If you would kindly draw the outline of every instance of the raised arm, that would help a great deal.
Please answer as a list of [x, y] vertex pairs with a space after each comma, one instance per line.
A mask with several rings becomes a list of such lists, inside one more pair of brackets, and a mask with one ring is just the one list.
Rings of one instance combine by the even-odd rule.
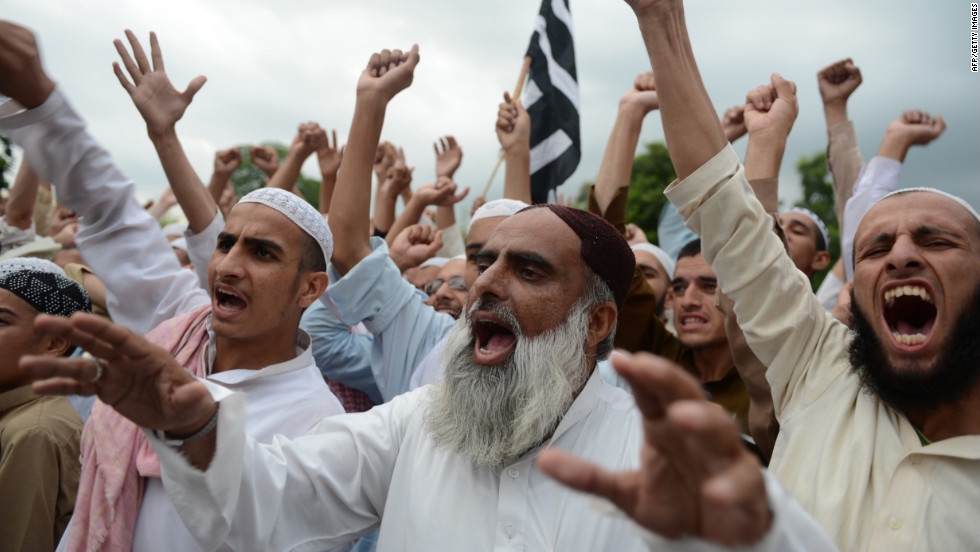
[[409, 86], [413, 79], [414, 70], [419, 61], [418, 48], [414, 46], [407, 52], [385, 50], [373, 56], [359, 78], [354, 115], [331, 206], [332, 214], [328, 220], [335, 239], [332, 265], [342, 276], [372, 251], [369, 239], [371, 173], [388, 102], [398, 93]]
[[456, 193], [457, 185], [450, 180], [443, 178], [439, 181], [421, 186], [412, 196], [399, 216], [389, 230], [386, 239], [390, 248], [399, 233], [407, 227], [418, 222], [426, 207], [434, 204], [440, 208], [447, 207], [451, 209], [468, 194], [469, 188], [465, 188], [461, 193]]
[[[436, 172], [437, 180], [443, 178], [453, 181], [453, 176], [461, 163], [463, 153], [455, 138], [451, 135], [446, 135], [433, 144], [436, 156]], [[438, 229], [446, 229], [456, 224], [455, 205], [440, 205], [437, 209], [435, 220]], [[456, 228], [452, 230], [459, 232]]]
[[817, 74], [818, 86], [822, 99], [828, 135], [827, 162], [832, 178], [835, 196], [835, 212], [838, 220], [843, 224], [844, 206], [852, 194], [854, 186], [863, 165], [863, 159], [857, 145], [853, 124], [848, 120], [847, 109], [847, 100], [863, 81], [859, 67], [855, 66], [850, 58], [845, 58], [824, 68]]
[[212, 198], [219, 206], [226, 189], [230, 186], [230, 179], [235, 170], [242, 164], [242, 156], [239, 148], [234, 147], [224, 150], [220, 150], [215, 153], [214, 168], [208, 188]]
[[[745, 176], [750, 183], [764, 179], [774, 180], [778, 177], [787, 139], [798, 113], [798, 104], [796, 96], [796, 84], [773, 73], [769, 85], [761, 85], [747, 94], [744, 110], [744, 118], [749, 140], [745, 163]], [[776, 186], [770, 186], [763, 190], [755, 190], [757, 196], [763, 204], [767, 212], [774, 213], [778, 211], [778, 190]]]
[[504, 102], [499, 105], [496, 131], [498, 139], [504, 151], [505, 165], [505, 175], [504, 198], [519, 200], [531, 204], [530, 177], [530, 117], [518, 99], [512, 100], [508, 92], [504, 92]]
[[[373, 227], [376, 235], [387, 237], [391, 233], [392, 227], [396, 220], [396, 210], [398, 197], [402, 195], [403, 191], [410, 188], [414, 169], [406, 166], [403, 149], [397, 148], [395, 153], [391, 159], [392, 163], [388, 168], [378, 188], [378, 192], [375, 198], [375, 205], [373, 221]], [[410, 195], [405, 201], [407, 207], [409, 203]], [[417, 218], [411, 222], [417, 222]]]
[[196, 233], [204, 231], [217, 215], [217, 205], [192, 167], [178, 138], [175, 127], [199, 89], [204, 85], [206, 78], [202, 76], [194, 78], [183, 93], [175, 89], [165, 72], [161, 50], [155, 33], [150, 33], [152, 68], [141, 45], [132, 31], [127, 30], [126, 35], [133, 50], [134, 61], [120, 40], [115, 40], [114, 44], [132, 80], [127, 79], [118, 62], [112, 65], [120, 83], [130, 96], [147, 125], [147, 132], [157, 152], [166, 175], [176, 198], [188, 220], [189, 229]]
[[321, 177], [319, 208], [321, 214], [327, 215], [329, 212], [333, 193], [336, 183], [337, 175], [343, 156], [344, 148], [338, 145], [336, 130], [332, 130], [332, 146], [329, 139], [325, 140], [323, 144], [317, 149], [317, 156]]
[[660, 106], [653, 72], [647, 72], [637, 76], [631, 89], [624, 93], [620, 99], [617, 114], [596, 179], [595, 196], [600, 212], [604, 217], [615, 196], [621, 189], [628, 190], [635, 153], [645, 116]]
[[3, 217], [8, 225], [22, 230], [30, 230], [33, 219], [34, 207], [41, 180], [27, 162], [22, 162], [9, 193]]

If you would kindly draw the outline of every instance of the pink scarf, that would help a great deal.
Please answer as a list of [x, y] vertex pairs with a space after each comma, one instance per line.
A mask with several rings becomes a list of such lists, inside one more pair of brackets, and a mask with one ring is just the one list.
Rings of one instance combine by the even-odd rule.
[[[81, 443], [82, 469], [69, 539], [69, 551], [131, 550], [134, 531], [142, 494], [144, 477], [160, 477], [160, 460], [142, 433], [139, 427], [97, 399], [82, 434]], [[145, 336], [149, 341], [168, 350], [177, 361], [196, 377], [205, 376], [205, 352], [209, 342], [206, 321], [211, 312], [209, 303], [194, 310], [164, 322]]]

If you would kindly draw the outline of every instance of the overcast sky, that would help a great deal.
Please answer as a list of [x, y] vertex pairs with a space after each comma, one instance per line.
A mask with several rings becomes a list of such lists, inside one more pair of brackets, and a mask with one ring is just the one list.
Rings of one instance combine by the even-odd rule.
[[[421, 60], [412, 87], [396, 98], [388, 110], [383, 138], [404, 146], [409, 164], [416, 166], [414, 185], [434, 179], [433, 140], [443, 134], [455, 134], [465, 153], [456, 181], [480, 191], [486, 183], [499, 149], [493, 128], [502, 91], [513, 88], [540, 4], [533, 0], [470, 2], [440, 0], [339, 2], [335, 1], [173, 0], [158, 2], [130, 0], [0, 0], [0, 16], [32, 28], [39, 36], [46, 70], [62, 86], [97, 138], [138, 185], [141, 198], [158, 196], [166, 181], [139, 115], [112, 73], [111, 64], [117, 57], [111, 42], [131, 27], [148, 47], [148, 32], [155, 29], [161, 41], [168, 74], [179, 88], [200, 73], [209, 78], [177, 129], [202, 180], [209, 179], [214, 151], [234, 145], [272, 140], [289, 143], [299, 122], [311, 120], [337, 130], [342, 142], [348, 134], [357, 76], [373, 51], [420, 44]], [[980, 209], [980, 78], [970, 71], [970, 2], [854, 1], [799, 2], [767, 0], [721, 2], [690, 0], [686, 9], [693, 45], [706, 85], [718, 111], [744, 101], [745, 94], [777, 71], [798, 84], [800, 111], [784, 157], [781, 197], [788, 203], [799, 197], [796, 160], [826, 147], [826, 134], [815, 74], [822, 66], [850, 56], [863, 72], [864, 82], [848, 105], [866, 161], [875, 154], [885, 127], [906, 108], [917, 108], [944, 115], [950, 128], [933, 145], [910, 152], [900, 186], [932, 185], [957, 194]], [[649, 65], [632, 10], [618, 0], [571, 0], [581, 100], [582, 159], [578, 170], [560, 190], [574, 194], [583, 182], [594, 180], [620, 96]], [[658, 114], [647, 119], [640, 143], [664, 139]], [[491, 199], [502, 195], [502, 170], [489, 194]], [[313, 160], [303, 172], [317, 175]]]

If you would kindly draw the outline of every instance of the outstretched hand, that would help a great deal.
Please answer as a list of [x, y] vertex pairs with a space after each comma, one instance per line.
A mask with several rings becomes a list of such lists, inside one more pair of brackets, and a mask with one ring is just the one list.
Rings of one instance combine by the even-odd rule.
[[407, 53], [400, 50], [386, 50], [373, 54], [358, 81], [357, 88], [357, 94], [358, 98], [375, 95], [385, 102], [389, 101], [401, 91], [409, 87], [413, 81], [415, 68], [420, 60], [418, 44], [415, 44]]
[[425, 205], [450, 206], [454, 205], [466, 197], [470, 189], [469, 187], [464, 188], [462, 192], [458, 194], [456, 193], [457, 187], [456, 183], [446, 178], [440, 178], [435, 183], [431, 183], [420, 186], [414, 195]]
[[461, 148], [457, 143], [455, 138], [450, 134], [441, 138], [433, 144], [436, 157], [436, 176], [452, 179], [455, 172], [460, 166], [463, 153]]
[[191, 434], [206, 423], [214, 413], [216, 406], [203, 384], [197, 381], [164, 350], [124, 327], [113, 323], [102, 317], [85, 313], [76, 313], [70, 319], [42, 314], [35, 318], [35, 327], [38, 332], [59, 336], [91, 353], [104, 364], [100, 375], [94, 360], [83, 358], [25, 356], [20, 359], [20, 368], [34, 378], [33, 391], [45, 395], [97, 395], [101, 400], [138, 425], [153, 429], [161, 429], [175, 435]]
[[338, 143], [336, 130], [331, 130], [332, 140], [332, 146], [329, 137], [318, 147], [317, 152], [318, 165], [322, 176], [335, 178], [341, 164], [344, 150]]
[[133, 50], [134, 62], [120, 39], [114, 40], [114, 44], [132, 80], [128, 80], [117, 62], [113, 62], [113, 69], [120, 83], [130, 96], [147, 125], [147, 130], [151, 137], [160, 136], [172, 131], [190, 104], [194, 96], [206, 81], [206, 77], [199, 76], [191, 80], [184, 92], [180, 92], [174, 87], [165, 73], [161, 50], [155, 33], [150, 33], [152, 68], [141, 45], [132, 31], [126, 29], [125, 33]]
[[631, 472], [612, 473], [556, 449], [548, 449], [539, 454], [538, 463], [542, 471], [572, 488], [606, 498], [645, 528], [668, 538], [691, 536], [730, 546], [755, 543], [765, 536], [772, 522], [765, 484], [758, 460], [742, 446], [738, 429], [733, 419], [721, 408], [705, 400], [699, 384], [681, 369], [665, 359], [648, 354], [626, 355], [616, 354], [613, 358], [614, 367], [631, 385], [636, 402], [643, 416], [644, 438], [639, 469]]

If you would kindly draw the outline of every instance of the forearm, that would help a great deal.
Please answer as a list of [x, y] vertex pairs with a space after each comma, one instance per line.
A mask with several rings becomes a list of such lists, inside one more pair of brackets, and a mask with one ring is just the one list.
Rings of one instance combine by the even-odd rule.
[[201, 232], [210, 224], [217, 212], [217, 203], [205, 187], [191, 165], [175, 131], [171, 131], [165, 134], [151, 137], [175, 197], [188, 220], [188, 226], [194, 232]]
[[27, 162], [22, 162], [10, 191], [7, 201], [4, 216], [8, 225], [24, 230], [30, 228], [34, 212], [34, 205], [40, 183], [40, 179]]
[[637, 13], [638, 22], [655, 75], [664, 76], [658, 79], [657, 89], [666, 141], [678, 179], [684, 179], [720, 151], [728, 142], [699, 74], [687, 32], [683, 6], [678, 3], [670, 6], [657, 5], [646, 12]]
[[892, 159], [903, 163], [911, 145], [907, 138], [900, 133], [887, 130], [885, 134], [879, 149], [877, 156]]
[[212, 175], [207, 188], [210, 195], [216, 205], [220, 202], [222, 194], [230, 182], [231, 173], [222, 173], [215, 171]]
[[786, 136], [754, 136], [750, 134], [744, 167], [745, 167], [745, 176], [748, 181], [778, 178], [781, 164], [785, 149]]
[[629, 188], [634, 156], [642, 128], [642, 122], [645, 114], [635, 106], [629, 105], [621, 105], [618, 111], [596, 179], [594, 192], [600, 215], [604, 215], [619, 188]]
[[382, 233], [389, 234], [396, 219], [395, 212], [396, 210], [397, 196], [389, 194], [383, 186], [375, 200], [375, 207], [373, 221], [375, 230]]
[[828, 127], [828, 144], [826, 157], [834, 188], [835, 212], [838, 221], [843, 225], [845, 205], [853, 193], [855, 184], [860, 174], [863, 164], [863, 159], [858, 147], [853, 123], [847, 120]]
[[325, 215], [329, 214], [333, 194], [337, 179], [336, 174], [327, 175], [323, 173], [320, 189], [319, 211]]
[[840, 123], [848, 121], [847, 107], [846, 104], [846, 99], [841, 99], [839, 100], [834, 100], [824, 103], [823, 106], [826, 123], [828, 130]]
[[455, 209], [454, 205], [441, 205], [437, 208], [435, 221], [438, 229], [445, 229], [456, 224]]
[[530, 152], [528, 148], [518, 147], [505, 153], [505, 174], [504, 197], [525, 202], [531, 205]]
[[391, 226], [387, 231], [386, 242], [389, 247], [393, 244], [395, 239], [401, 231], [413, 224], [417, 224], [427, 205], [420, 199], [419, 194], [415, 194], [407, 203], [405, 207]]
[[342, 161], [331, 205], [333, 214], [329, 217], [329, 225], [334, 236], [334, 250], [331, 263], [343, 275], [372, 250], [369, 241], [370, 227], [370, 192], [373, 163], [383, 124], [387, 103], [384, 99], [369, 94], [357, 99], [346, 151]]

